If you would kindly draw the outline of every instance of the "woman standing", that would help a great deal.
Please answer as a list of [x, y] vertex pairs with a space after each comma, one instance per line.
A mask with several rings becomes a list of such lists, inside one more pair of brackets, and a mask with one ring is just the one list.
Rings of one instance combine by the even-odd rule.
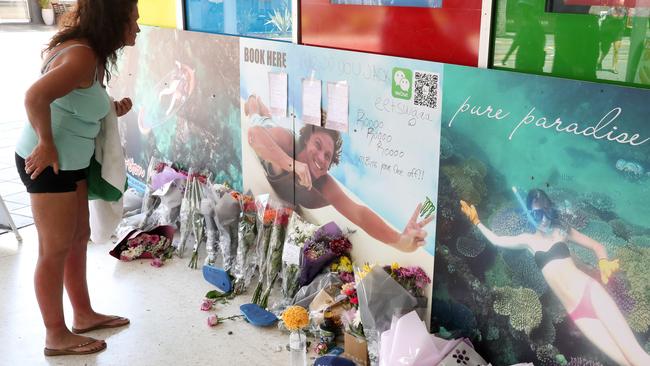
[[601, 274], [601, 280], [605, 285], [614, 271], [618, 270], [618, 260], [610, 261], [603, 245], [572, 228], [562, 225], [559, 220], [559, 215], [552, 202], [543, 190], [534, 189], [529, 192], [526, 205], [536, 225], [536, 230], [533, 234], [527, 233], [514, 236], [498, 236], [480, 222], [476, 208], [461, 200], [461, 210], [492, 244], [507, 249], [526, 249], [534, 256], [535, 260], [550, 288], [560, 301], [575, 324], [580, 329], [587, 339], [619, 365], [632, 365], [637, 366], [650, 365], [650, 357], [639, 344], [617, 305], [604, 288], [598, 282], [578, 268], [571, 257], [567, 242], [574, 243], [594, 251], [599, 260], [599, 267]]
[[[103, 81], [110, 79], [109, 67], [115, 65], [118, 50], [126, 46], [133, 46], [139, 29], [136, 22], [138, 18], [137, 0], [78, 0], [77, 7], [57, 34], [53, 37], [45, 51], [42, 75], [26, 92], [25, 106], [30, 123], [26, 125], [16, 147], [16, 166], [29, 194], [39, 241], [39, 253], [34, 276], [34, 287], [46, 330], [44, 354], [48, 356], [96, 353], [106, 348], [105, 341], [77, 335], [91, 330], [128, 325], [129, 319], [117, 316], [108, 316], [95, 312], [90, 302], [86, 277], [86, 252], [90, 231], [89, 227], [86, 170], [94, 151], [94, 140], [100, 129], [100, 120], [106, 116], [112, 106]], [[70, 331], [65, 324], [62, 299], [64, 284], [74, 311], [73, 326]], [[132, 102], [126, 98], [114, 104], [117, 116], [122, 116], [131, 109]]]

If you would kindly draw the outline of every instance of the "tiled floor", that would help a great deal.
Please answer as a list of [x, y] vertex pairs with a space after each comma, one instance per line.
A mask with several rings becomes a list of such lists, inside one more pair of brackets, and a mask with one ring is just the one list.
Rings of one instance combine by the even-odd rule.
[[[227, 321], [213, 328], [206, 326], [206, 319], [209, 314], [227, 316], [239, 313], [239, 305], [250, 300], [251, 294], [243, 294], [226, 305], [218, 304], [215, 311], [209, 313], [199, 310], [204, 294], [214, 288], [202, 278], [201, 271], [187, 268], [189, 257], [172, 259], [160, 268], [151, 267], [148, 261], [121, 262], [108, 255], [111, 244], [90, 244], [88, 248], [88, 278], [91, 297], [95, 308], [102, 312], [119, 314], [130, 318], [132, 323], [126, 328], [90, 332], [89, 336], [106, 339], [109, 348], [98, 354], [81, 356], [44, 357], [43, 352], [45, 334], [33, 289], [33, 274], [37, 256], [37, 239], [34, 225], [20, 230], [24, 244], [18, 244], [13, 235], [0, 235], [0, 365], [17, 366], [63, 365], [67, 366], [100, 365], [156, 366], [161, 365], [240, 365], [244, 366], [267, 365], [289, 365], [289, 354], [285, 349], [289, 337], [275, 328], [257, 328], [241, 320]], [[64, 296], [65, 315], [69, 326], [72, 318], [72, 311], [66, 296]]]

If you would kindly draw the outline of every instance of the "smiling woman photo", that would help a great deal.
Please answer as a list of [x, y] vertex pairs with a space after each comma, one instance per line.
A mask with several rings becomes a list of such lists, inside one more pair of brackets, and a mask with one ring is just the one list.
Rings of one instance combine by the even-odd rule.
[[423, 228], [432, 221], [433, 216], [418, 222], [421, 204], [417, 206], [402, 232], [395, 230], [373, 211], [365, 205], [355, 202], [329, 173], [329, 169], [340, 162], [343, 144], [340, 132], [313, 125], [304, 125], [296, 137], [292, 130], [278, 126], [272, 119], [268, 107], [263, 104], [259, 96], [251, 95], [244, 106], [245, 113], [251, 120], [251, 126], [248, 130], [248, 143], [255, 152], [265, 171], [266, 179], [281, 199], [308, 209], [316, 209], [331, 205], [342, 215], [374, 238], [403, 252], [412, 252], [424, 245], [427, 233]]

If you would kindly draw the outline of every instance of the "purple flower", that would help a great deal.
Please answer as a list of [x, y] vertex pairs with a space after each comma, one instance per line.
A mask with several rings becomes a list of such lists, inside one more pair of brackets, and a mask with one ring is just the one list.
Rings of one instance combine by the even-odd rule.
[[212, 300], [208, 299], [204, 299], [201, 306], [201, 310], [204, 311], [210, 311], [212, 308], [214, 304]]
[[342, 282], [347, 283], [354, 282], [354, 274], [350, 272], [341, 272], [339, 275], [340, 278]]

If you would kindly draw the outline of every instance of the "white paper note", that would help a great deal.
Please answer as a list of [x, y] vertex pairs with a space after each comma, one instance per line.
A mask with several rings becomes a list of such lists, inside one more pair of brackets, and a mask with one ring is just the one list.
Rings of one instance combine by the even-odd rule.
[[321, 126], [321, 80], [311, 79], [302, 79], [302, 111], [303, 115], [302, 119], [304, 123]]
[[298, 246], [292, 243], [285, 242], [283, 249], [282, 258], [283, 262], [290, 264], [300, 265], [300, 256], [301, 248]]
[[269, 81], [270, 109], [272, 117], [287, 117], [287, 110], [288, 78], [286, 73], [268, 73]]
[[328, 82], [328, 102], [327, 119], [325, 123], [325, 128], [346, 132], [348, 131], [348, 114], [349, 94], [349, 90], [347, 82], [344, 81], [340, 82]]

